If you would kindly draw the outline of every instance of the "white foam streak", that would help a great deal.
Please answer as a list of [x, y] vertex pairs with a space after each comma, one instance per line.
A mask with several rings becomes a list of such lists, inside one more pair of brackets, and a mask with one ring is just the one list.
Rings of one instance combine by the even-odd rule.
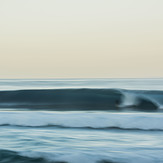
[[127, 92], [122, 92], [123, 96], [122, 97], [122, 102], [119, 106], [119, 107], [123, 107], [136, 106], [137, 105], [139, 101], [138, 102], [138, 98], [136, 94], [129, 92], [131, 93]]
[[149, 92], [134, 91], [124, 90], [119, 90], [122, 94], [123, 95], [121, 100], [121, 104], [118, 106], [120, 107], [124, 108], [122, 107], [138, 106], [140, 102], [141, 98], [142, 99], [146, 100], [154, 104], [158, 109], [162, 109], [163, 103], [162, 95], [160, 96], [156, 94], [152, 93], [151, 95]]

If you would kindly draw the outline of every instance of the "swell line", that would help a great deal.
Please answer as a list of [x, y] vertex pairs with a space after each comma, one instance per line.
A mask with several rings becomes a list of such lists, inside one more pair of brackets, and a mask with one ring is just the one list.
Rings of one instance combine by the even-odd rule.
[[87, 129], [92, 130], [117, 130], [132, 131], [163, 131], [163, 129], [149, 129], [133, 128], [125, 128], [116, 126], [104, 127], [89, 127], [91, 126], [79, 127], [66, 126], [58, 125], [49, 125], [51, 124], [47, 125], [37, 126], [21, 125], [15, 125], [7, 124], [3, 124], [1, 125], [0, 126], [1, 127], [3, 127], [10, 126], [24, 128], [24, 127], [29, 128], [52, 128], [67, 129], [82, 129], [80, 130], [84, 129], [83, 130]]

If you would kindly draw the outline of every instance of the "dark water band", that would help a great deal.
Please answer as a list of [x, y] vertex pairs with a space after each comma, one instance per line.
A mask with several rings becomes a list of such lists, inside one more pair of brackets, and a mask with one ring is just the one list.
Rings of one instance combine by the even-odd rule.
[[[5, 107], [10, 108], [14, 107], [27, 108], [45, 109], [60, 110], [118, 110], [123, 108], [119, 107], [122, 102], [123, 97], [124, 95], [124, 91], [115, 89], [57, 89], [55, 90], [29, 90], [7, 91], [0, 91], [0, 107], [3, 108]], [[163, 92], [161, 91], [134, 91], [135, 94], [137, 94], [137, 100], [139, 100], [139, 102], [125, 107], [129, 107], [142, 110], [155, 110], [159, 107], [151, 100], [152, 96], [156, 98], [158, 95], [158, 100], [163, 99]], [[150, 99], [146, 98], [144, 98], [139, 95], [146, 93], [146, 95], [150, 95]], [[132, 92], [133, 94], [133, 91], [129, 91]]]

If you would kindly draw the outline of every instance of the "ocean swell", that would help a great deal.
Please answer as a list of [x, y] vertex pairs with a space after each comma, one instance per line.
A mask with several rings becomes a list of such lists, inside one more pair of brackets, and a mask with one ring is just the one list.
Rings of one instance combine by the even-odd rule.
[[[12, 163], [10, 162], [15, 163], [30, 163], [28, 162], [33, 163], [47, 163], [50, 161], [46, 161], [44, 158], [38, 157], [30, 157], [24, 156], [18, 153], [18, 152], [7, 150], [0, 150], [0, 162], [3, 163]], [[62, 162], [54, 162], [57, 163], [64, 163]]]
[[60, 110], [118, 110], [124, 108], [133, 108], [143, 110], [153, 110], [160, 109], [163, 105], [163, 91], [137, 91], [131, 90], [111, 89], [58, 89], [54, 90], [29, 90], [7, 91], [0, 91], [0, 108], [10, 108], [14, 107], [25, 108], [45, 109]]
[[102, 156], [83, 154], [57, 154], [50, 152], [33, 152], [25, 151], [21, 152], [8, 150], [0, 150], [0, 162], [3, 163], [41, 163], [81, 163], [85, 162], [94, 163], [117, 163], [114, 161], [110, 161], [107, 156]]
[[103, 129], [116, 129], [133, 130], [137, 129], [138, 130], [163, 130], [163, 124], [162, 122], [163, 118], [163, 114], [155, 113], [110, 113], [104, 112], [100, 113], [94, 112], [89, 113], [89, 112], [52, 112], [24, 111], [20, 112], [19, 111], [15, 112], [1, 112], [0, 117], [0, 126], [2, 127], [7, 125], [8, 126], [32, 127], [48, 127], [81, 128]]

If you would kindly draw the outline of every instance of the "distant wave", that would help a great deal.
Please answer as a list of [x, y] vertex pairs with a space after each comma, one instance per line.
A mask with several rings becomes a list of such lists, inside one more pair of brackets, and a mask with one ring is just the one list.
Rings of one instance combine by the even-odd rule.
[[15, 112], [1, 112], [0, 117], [0, 126], [2, 127], [7, 125], [8, 126], [32, 127], [57, 127], [68, 128], [99, 129], [104, 129], [106, 130], [111, 129], [132, 130], [145, 130], [149, 131], [154, 130], [163, 131], [163, 124], [162, 122], [163, 118], [163, 114], [155, 113], [113, 113], [101, 112], [97, 113], [97, 112], [93, 113], [85, 112], [48, 112], [28, 111], [24, 111], [20, 112], [19, 111]]
[[118, 110], [124, 108], [133, 108], [143, 110], [152, 110], [161, 109], [163, 106], [163, 91], [140, 91], [116, 89], [58, 89], [54, 90], [29, 90], [7, 91], [0, 91], [0, 108], [10, 108], [14, 107], [25, 108], [47, 109], [60, 110]]

